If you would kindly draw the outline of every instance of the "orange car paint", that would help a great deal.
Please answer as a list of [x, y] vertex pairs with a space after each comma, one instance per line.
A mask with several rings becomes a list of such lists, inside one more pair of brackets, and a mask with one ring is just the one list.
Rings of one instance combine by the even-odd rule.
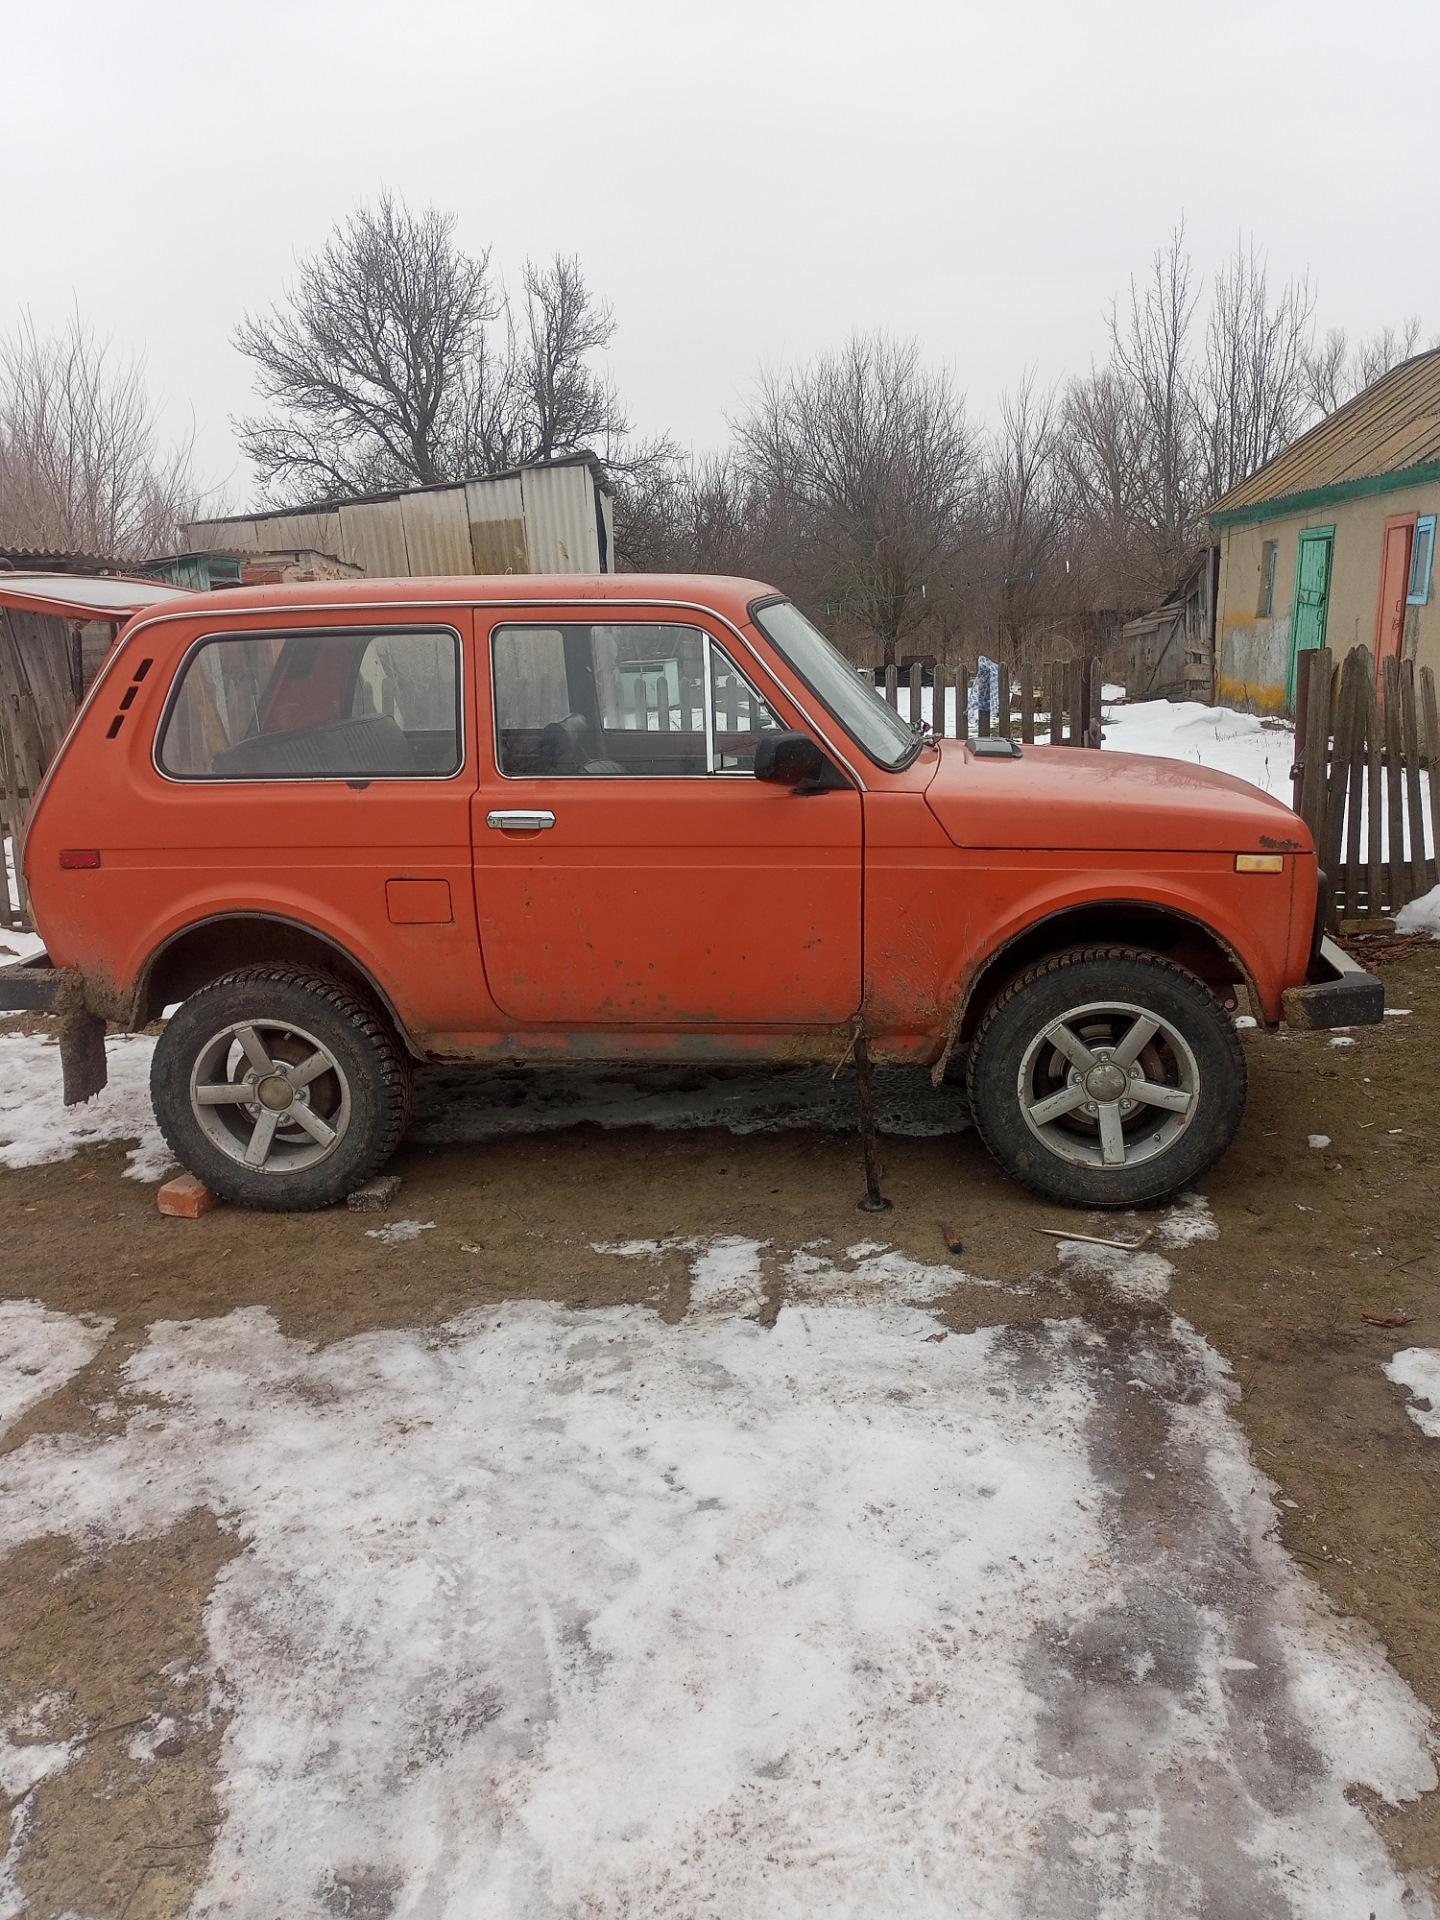
[[[1073, 906], [1136, 903], [1200, 924], [1236, 957], [1267, 1018], [1279, 1018], [1281, 991], [1305, 978], [1317, 900], [1311, 838], [1290, 809], [1233, 779], [1170, 761], [1038, 747], [1016, 760], [981, 760], [961, 742], [931, 743], [900, 773], [875, 767], [772, 651], [747, 612], [763, 584], [715, 578], [623, 576], [342, 582], [196, 595], [129, 623], [50, 772], [29, 822], [23, 860], [38, 926], [56, 965], [77, 969], [105, 1011], [139, 1005], [149, 966], [171, 938], [205, 921], [243, 913], [309, 926], [346, 952], [385, 994], [415, 1052], [441, 1057], [516, 1055], [719, 1059], [833, 1057], [861, 1008], [877, 1053], [935, 1059], [983, 963], [1028, 929]], [[854, 785], [809, 798], [734, 775], [668, 779], [504, 777], [497, 769], [488, 653], [492, 624], [595, 617], [701, 626], [729, 649], [785, 724], [810, 733]], [[160, 775], [153, 760], [157, 729], [180, 663], [203, 635], [365, 627], [453, 627], [463, 643], [464, 761], [453, 779], [178, 781]], [[494, 831], [486, 817], [504, 808], [548, 808], [557, 820], [548, 832]], [[1236, 875], [1235, 853], [1284, 847], [1281, 875]], [[61, 869], [62, 849], [99, 848], [98, 869]]]

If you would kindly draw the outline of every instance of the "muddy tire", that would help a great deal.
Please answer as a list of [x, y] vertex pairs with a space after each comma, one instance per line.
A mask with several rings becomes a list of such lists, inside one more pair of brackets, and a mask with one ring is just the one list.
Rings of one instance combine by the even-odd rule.
[[411, 1085], [408, 1059], [386, 1018], [338, 981], [282, 965], [241, 970], [213, 983], [182, 1004], [156, 1044], [151, 1073], [151, 1095], [162, 1133], [180, 1163], [224, 1199], [264, 1211], [306, 1211], [334, 1204], [372, 1176], [394, 1152], [408, 1123]]
[[974, 1121], [995, 1159], [1033, 1190], [1065, 1204], [1108, 1210], [1143, 1205], [1175, 1193], [1203, 1174], [1229, 1146], [1244, 1112], [1247, 1064], [1233, 1025], [1208, 987], [1186, 970], [1154, 954], [1126, 948], [1086, 948], [1055, 955], [1028, 969], [1008, 985], [984, 1015], [968, 1059], [967, 1090]]

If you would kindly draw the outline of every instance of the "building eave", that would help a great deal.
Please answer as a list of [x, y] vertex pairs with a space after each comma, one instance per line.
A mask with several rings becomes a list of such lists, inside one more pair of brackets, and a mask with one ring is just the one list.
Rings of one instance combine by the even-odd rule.
[[1210, 527], [1220, 529], [1318, 511], [1347, 501], [1379, 495], [1440, 481], [1440, 458], [1384, 474], [1367, 476], [1215, 512], [1209, 516]]

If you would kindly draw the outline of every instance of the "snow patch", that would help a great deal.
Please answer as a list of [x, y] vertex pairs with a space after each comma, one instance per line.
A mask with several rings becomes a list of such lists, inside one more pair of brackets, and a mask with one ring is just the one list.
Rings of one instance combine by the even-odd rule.
[[1290, 787], [1289, 771], [1294, 759], [1294, 732], [1289, 724], [1264, 723], [1257, 716], [1194, 702], [1161, 701], [1129, 703], [1105, 714], [1103, 746], [1107, 749], [1183, 760], [1237, 776], [1266, 791], [1288, 799]]
[[94, 1358], [104, 1344], [115, 1322], [94, 1314], [79, 1317], [49, 1310], [33, 1299], [0, 1301], [0, 1436], [34, 1406], [51, 1396]]
[[377, 1240], [386, 1246], [395, 1246], [415, 1241], [425, 1232], [435, 1230], [436, 1222], [424, 1223], [409, 1218], [386, 1223], [379, 1228], [365, 1230], [366, 1236]]
[[1394, 916], [1395, 931], [1399, 934], [1428, 933], [1435, 939], [1440, 939], [1440, 884], [1421, 896], [1403, 905]]
[[96, 1098], [69, 1109], [63, 1103], [59, 1043], [50, 1035], [0, 1034], [0, 1165], [16, 1169], [66, 1160], [86, 1146], [120, 1140], [139, 1141], [129, 1154], [126, 1177], [157, 1183], [176, 1165], [156, 1125], [149, 1094], [149, 1072], [154, 1040], [146, 1036], [119, 1036], [106, 1039], [109, 1084]]
[[[783, 1308], [771, 1332], [715, 1304], [753, 1283], [761, 1244], [733, 1236], [692, 1248], [711, 1303], [675, 1326], [633, 1306], [578, 1312], [530, 1301], [318, 1347], [284, 1337], [263, 1308], [156, 1327], [128, 1365], [123, 1429], [38, 1439], [0, 1460], [0, 1549], [58, 1528], [94, 1546], [162, 1529], [199, 1504], [224, 1517], [242, 1544], [215, 1584], [205, 1627], [234, 1710], [222, 1754], [224, 1821], [191, 1913], [323, 1917], [342, 1887], [385, 1885], [398, 1912], [747, 1917], [890, 1911], [950, 1920], [963, 1883], [966, 1912], [1008, 1920], [1039, 1911], [1082, 1911], [1099, 1872], [1116, 1913], [1176, 1911], [1206, 1890], [1244, 1912], [1419, 1913], [1344, 1786], [1356, 1779], [1397, 1800], [1433, 1786], [1424, 1714], [1368, 1641], [1336, 1624], [1272, 1537], [1274, 1512], [1227, 1410], [1231, 1386], [1220, 1358], [1182, 1323], [1102, 1337], [1080, 1320], [933, 1338], [933, 1317], [890, 1300]], [[1148, 1501], [1133, 1524], [1105, 1451], [1138, 1386], [1162, 1409], [1148, 1469], [1181, 1476], [1198, 1513], [1166, 1547]], [[1227, 1808], [1223, 1824], [1194, 1820], [1195, 1780]], [[1272, 1742], [1285, 1764], [1251, 1778]]]
[[1218, 1240], [1220, 1233], [1207, 1199], [1200, 1194], [1186, 1193], [1179, 1196], [1178, 1201], [1162, 1215], [1157, 1225], [1155, 1237], [1159, 1244], [1173, 1250], [1181, 1249], [1200, 1242]]
[[[1410, 1417], [1428, 1437], [1440, 1439], [1440, 1351], [1421, 1348], [1409, 1348], [1396, 1353], [1383, 1369], [1387, 1378], [1407, 1389], [1413, 1397], [1407, 1408]], [[1429, 1402], [1427, 1407], [1415, 1403]]]

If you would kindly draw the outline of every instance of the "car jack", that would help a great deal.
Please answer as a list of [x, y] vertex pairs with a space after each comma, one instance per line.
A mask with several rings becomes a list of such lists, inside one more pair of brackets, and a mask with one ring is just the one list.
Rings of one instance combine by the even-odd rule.
[[874, 1109], [872, 1067], [862, 1025], [857, 1021], [848, 1047], [831, 1076], [833, 1082], [852, 1057], [856, 1066], [861, 1136], [866, 1179], [866, 1193], [857, 1204], [859, 1210], [870, 1212], [891, 1211], [892, 1203], [881, 1193], [878, 1137]]

